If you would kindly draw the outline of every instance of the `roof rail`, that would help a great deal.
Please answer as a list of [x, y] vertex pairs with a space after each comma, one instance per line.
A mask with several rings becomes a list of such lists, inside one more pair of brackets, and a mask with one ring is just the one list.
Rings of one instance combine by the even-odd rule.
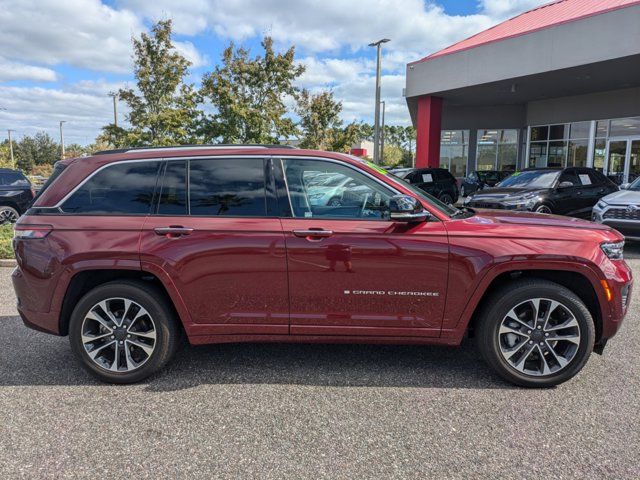
[[244, 148], [249, 149], [273, 149], [277, 148], [288, 149], [295, 149], [296, 147], [289, 145], [265, 144], [203, 144], [199, 145], [182, 145], [170, 146], [148, 147], [134, 147], [99, 151], [94, 153], [93, 155], [128, 153], [140, 151], [169, 151], [187, 149], [199, 150], [220, 149], [227, 149], [236, 148], [240, 149]]

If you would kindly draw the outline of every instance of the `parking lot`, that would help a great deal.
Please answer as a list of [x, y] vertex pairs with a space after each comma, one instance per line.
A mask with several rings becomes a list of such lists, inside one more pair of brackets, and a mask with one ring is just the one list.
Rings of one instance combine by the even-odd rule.
[[[206, 476], [248, 478], [409, 478], [640, 478], [640, 373], [638, 289], [634, 292], [631, 311], [619, 335], [610, 342], [603, 356], [595, 355], [576, 379], [552, 390], [524, 390], [502, 382], [479, 360], [471, 342], [458, 349], [395, 346], [229, 345], [188, 348], [180, 352], [171, 366], [152, 380], [135, 386], [111, 386], [98, 383], [81, 370], [72, 357], [66, 338], [58, 338], [26, 329], [16, 316], [9, 268], [0, 268], [0, 478], [63, 478], [67, 477], [146, 478]], [[640, 247], [632, 246], [626, 255], [635, 271], [640, 272]]]

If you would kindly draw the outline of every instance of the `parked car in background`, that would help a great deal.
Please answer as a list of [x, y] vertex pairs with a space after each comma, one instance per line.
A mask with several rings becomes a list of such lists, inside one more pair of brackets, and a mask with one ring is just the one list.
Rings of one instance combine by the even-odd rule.
[[493, 187], [501, 181], [508, 177], [513, 172], [501, 171], [474, 171], [462, 180], [460, 188], [460, 195], [463, 197], [482, 189], [486, 187]]
[[459, 197], [459, 192], [456, 179], [448, 170], [440, 168], [404, 168], [391, 170], [394, 175], [404, 180], [408, 183], [428, 193], [446, 204], [455, 204]]
[[513, 174], [501, 182], [494, 188], [488, 188], [470, 195], [464, 202], [466, 207], [530, 211], [539, 213], [556, 214], [590, 218], [593, 206], [603, 197], [617, 191], [618, 187], [599, 171], [589, 168], [575, 167], [560, 169], [549, 168], [533, 169], [527, 169]]
[[[561, 217], [499, 211], [459, 209], [446, 204], [368, 162], [347, 155], [328, 152], [236, 145], [119, 150], [58, 162], [51, 180], [15, 227], [14, 247], [18, 264], [12, 274], [19, 314], [27, 326], [57, 335], [68, 335], [72, 351], [87, 370], [106, 382], [131, 383], [148, 377], [168, 362], [185, 334], [191, 344], [238, 342], [313, 342], [459, 345], [466, 336], [476, 337], [481, 355], [499, 375], [519, 385], [544, 388], [561, 383], [579, 373], [593, 351], [600, 353], [620, 326], [627, 311], [632, 283], [631, 271], [623, 259], [623, 236], [608, 226]], [[305, 182], [320, 172], [349, 178], [343, 197], [353, 194], [363, 201], [339, 206], [313, 205]], [[40, 357], [66, 368], [67, 357], [56, 359], [47, 354]]]
[[594, 206], [591, 219], [595, 222], [605, 224], [614, 228], [624, 235], [627, 239], [634, 240], [640, 240], [640, 177], [632, 182], [633, 183], [621, 185], [621, 190], [604, 197]]
[[0, 169], [0, 224], [9, 223], [15, 223], [18, 219], [27, 209], [35, 196], [31, 183], [23, 173], [17, 170], [5, 169]]

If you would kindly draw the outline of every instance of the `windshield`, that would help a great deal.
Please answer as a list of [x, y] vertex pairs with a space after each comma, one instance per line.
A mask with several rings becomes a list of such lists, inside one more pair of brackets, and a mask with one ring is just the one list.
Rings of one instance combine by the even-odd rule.
[[628, 187], [627, 190], [638, 191], [640, 191], [640, 177], [639, 177], [631, 183]]
[[392, 172], [387, 172], [390, 173], [401, 179], [404, 179], [407, 175], [413, 171], [414, 170], [400, 170]]
[[552, 188], [555, 184], [561, 172], [558, 170], [534, 170], [530, 171], [516, 172], [498, 184], [497, 187], [512, 188]]

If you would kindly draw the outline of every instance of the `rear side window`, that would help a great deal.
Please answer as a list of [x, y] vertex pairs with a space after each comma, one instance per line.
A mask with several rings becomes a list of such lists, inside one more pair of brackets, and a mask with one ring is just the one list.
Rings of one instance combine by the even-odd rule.
[[22, 173], [18, 172], [0, 172], [0, 186], [19, 187], [29, 187], [30, 183], [26, 177]]
[[67, 199], [61, 209], [66, 213], [106, 215], [114, 214], [121, 215], [145, 215], [149, 213], [156, 184], [160, 161], [142, 161], [144, 162], [117, 163], [106, 167], [95, 174]]
[[190, 160], [189, 185], [190, 209], [191, 215], [202, 216], [266, 216], [265, 171], [263, 159], [257, 158], [243, 159], [239, 157], [229, 159]]

